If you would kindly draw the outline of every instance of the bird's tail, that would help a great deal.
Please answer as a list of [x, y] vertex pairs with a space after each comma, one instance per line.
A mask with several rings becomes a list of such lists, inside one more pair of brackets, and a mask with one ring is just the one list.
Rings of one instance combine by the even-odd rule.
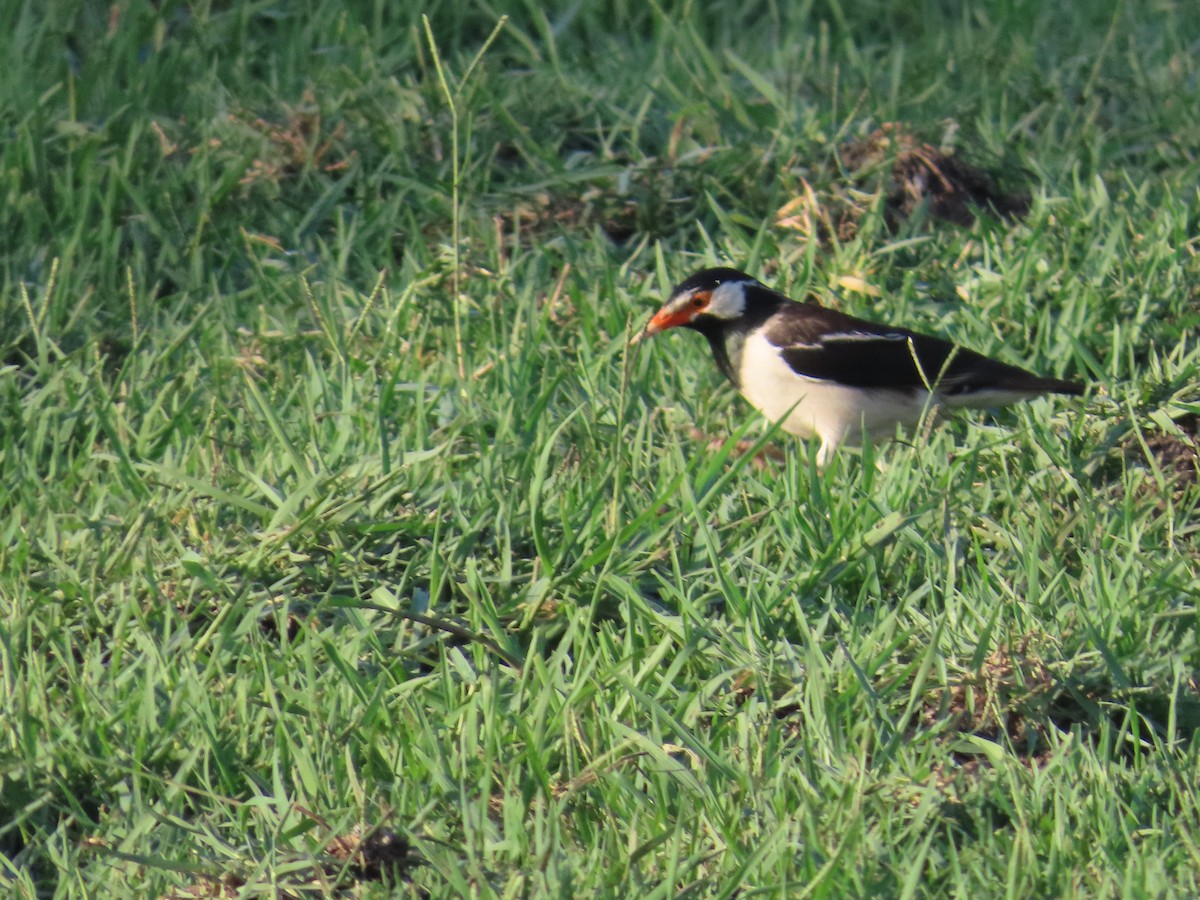
[[1034, 376], [1030, 376], [1025, 384], [1015, 385], [1019, 390], [1042, 394], [1050, 393], [1075, 396], [1081, 395], [1086, 391], [1083, 383], [1067, 380]]

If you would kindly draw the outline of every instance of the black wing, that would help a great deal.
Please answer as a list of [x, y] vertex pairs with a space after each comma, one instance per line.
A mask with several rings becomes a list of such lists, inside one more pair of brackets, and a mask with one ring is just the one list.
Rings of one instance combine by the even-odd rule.
[[934, 386], [943, 395], [965, 395], [991, 390], [1042, 393], [1047, 392], [1082, 393], [1082, 386], [1070, 382], [1040, 378], [1020, 368], [1000, 362], [939, 338], [868, 322], [812, 304], [797, 304], [780, 309], [768, 327], [767, 340], [779, 347], [781, 356], [793, 371], [810, 378], [833, 381], [853, 387], [912, 391]]

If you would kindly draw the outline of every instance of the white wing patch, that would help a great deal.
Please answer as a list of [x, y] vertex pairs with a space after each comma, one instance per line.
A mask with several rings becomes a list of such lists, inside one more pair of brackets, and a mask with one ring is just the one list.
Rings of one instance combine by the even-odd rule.
[[[910, 339], [908, 335], [897, 333], [844, 332], [846, 333], [830, 333], [822, 336], [821, 343], [827, 343], [858, 342], [856, 343], [879, 341], [895, 342], [897, 341], [904, 342]], [[795, 345], [808, 347], [813, 345]]]
[[820, 350], [830, 344], [847, 343], [854, 343], [861, 344], [880, 341], [893, 342], [904, 342], [908, 340], [908, 335], [896, 333], [846, 332], [831, 332], [820, 336], [815, 342], [809, 341], [794, 341], [784, 345], [777, 345], [781, 349]]

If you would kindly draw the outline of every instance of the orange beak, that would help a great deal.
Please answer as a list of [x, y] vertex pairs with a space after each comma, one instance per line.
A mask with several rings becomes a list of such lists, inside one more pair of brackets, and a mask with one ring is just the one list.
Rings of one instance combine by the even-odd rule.
[[644, 329], [631, 339], [630, 344], [635, 344], [644, 338], [650, 337], [660, 332], [671, 328], [685, 325], [692, 321], [707, 305], [708, 295], [696, 295], [692, 303], [682, 306], [674, 304], [669, 304], [658, 311], [647, 324]]

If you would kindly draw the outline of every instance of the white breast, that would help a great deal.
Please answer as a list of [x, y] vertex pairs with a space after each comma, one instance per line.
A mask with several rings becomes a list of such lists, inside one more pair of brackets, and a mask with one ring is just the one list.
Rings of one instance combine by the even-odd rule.
[[822, 440], [821, 461], [840, 443], [858, 443], [864, 430], [872, 436], [891, 437], [898, 424], [912, 425], [918, 422], [927, 405], [928, 393], [923, 391], [900, 391], [854, 388], [796, 374], [779, 355], [779, 350], [761, 335], [750, 335], [744, 344], [739, 372], [741, 392], [750, 403], [772, 421], [782, 421], [782, 427], [787, 431], [805, 438], [816, 436]]

